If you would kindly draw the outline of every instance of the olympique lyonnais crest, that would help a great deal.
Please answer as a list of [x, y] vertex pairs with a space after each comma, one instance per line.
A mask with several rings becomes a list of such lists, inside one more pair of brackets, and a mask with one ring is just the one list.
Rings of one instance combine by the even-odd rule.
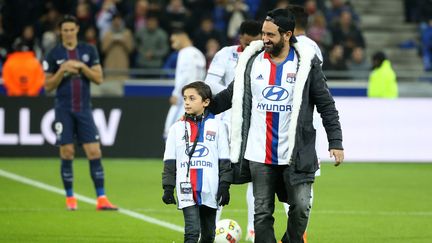
[[205, 138], [207, 139], [205, 140], [211, 141], [215, 141], [216, 132], [212, 131], [207, 131], [206, 134]]
[[287, 76], [286, 81], [291, 84], [295, 83], [296, 79], [296, 74], [294, 73], [287, 73]]

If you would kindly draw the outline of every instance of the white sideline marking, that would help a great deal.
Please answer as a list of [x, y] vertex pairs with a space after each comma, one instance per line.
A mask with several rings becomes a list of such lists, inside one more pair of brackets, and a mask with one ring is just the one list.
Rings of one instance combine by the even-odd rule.
[[[340, 215], [369, 215], [374, 216], [378, 215], [383, 216], [403, 216], [428, 217], [432, 217], [432, 211], [354, 211], [350, 211], [328, 210], [316, 210], [312, 209], [311, 214], [317, 214]], [[225, 209], [224, 207], [224, 212], [237, 213], [247, 213], [247, 209]], [[285, 213], [285, 209], [275, 209], [275, 213]], [[142, 209], [137, 209], [140, 211], [150, 211], [152, 210]]]
[[315, 213], [322, 214], [335, 214], [356, 215], [370, 215], [391, 216], [417, 216], [428, 217], [432, 216], [432, 212], [428, 211], [424, 211], [414, 212], [416, 211], [411, 212], [395, 211], [376, 211], [378, 212], [370, 211], [341, 211], [325, 210], [321, 210], [323, 211], [318, 211]]
[[[0, 176], [29, 185], [35, 187], [62, 195], [64, 195], [64, 190], [44, 183], [34, 180], [0, 169]], [[118, 212], [125, 215], [153, 224], [179, 232], [183, 233], [184, 231], [183, 227], [153, 218], [124, 208], [119, 208]], [[75, 197], [80, 201], [85, 202], [89, 204], [96, 205], [96, 200], [76, 193], [74, 193]]]

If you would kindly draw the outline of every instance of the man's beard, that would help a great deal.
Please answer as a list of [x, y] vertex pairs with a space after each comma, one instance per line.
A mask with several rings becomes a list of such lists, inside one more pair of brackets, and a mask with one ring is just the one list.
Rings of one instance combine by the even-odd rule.
[[282, 37], [279, 42], [275, 44], [273, 43], [272, 42], [273, 46], [271, 47], [265, 47], [265, 51], [273, 56], [279, 56], [279, 55], [284, 47], [284, 42]]

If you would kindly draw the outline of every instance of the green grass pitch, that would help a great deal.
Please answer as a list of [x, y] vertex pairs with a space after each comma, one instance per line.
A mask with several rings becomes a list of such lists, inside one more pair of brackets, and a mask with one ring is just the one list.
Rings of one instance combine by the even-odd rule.
[[[373, 242], [428, 243], [432, 242], [432, 163], [419, 164], [411, 163], [346, 163], [336, 169], [331, 163], [323, 163], [322, 168], [322, 176], [318, 177], [314, 185], [315, 198], [308, 230], [308, 243], [369, 243]], [[0, 242], [169, 242], [182, 242], [182, 233], [117, 212], [97, 212], [94, 205], [79, 201], [78, 211], [70, 212], [65, 210], [64, 196], [0, 176]], [[106, 192], [112, 202], [120, 207], [160, 220], [183, 227], [182, 213], [172, 205], [168, 206], [162, 203], [161, 174], [163, 165], [161, 160], [103, 159], [106, 177]], [[9, 172], [62, 189], [58, 159], [11, 159], [1, 158], [0, 163], [0, 170]], [[231, 187], [231, 203], [224, 208], [222, 218], [230, 218], [238, 221], [245, 235], [247, 216], [245, 197], [246, 185]], [[95, 196], [89, 172], [88, 162], [83, 159], [76, 159], [74, 163], [75, 192], [91, 198]], [[281, 204], [277, 203], [275, 229], [276, 237], [281, 238], [287, 221]]]

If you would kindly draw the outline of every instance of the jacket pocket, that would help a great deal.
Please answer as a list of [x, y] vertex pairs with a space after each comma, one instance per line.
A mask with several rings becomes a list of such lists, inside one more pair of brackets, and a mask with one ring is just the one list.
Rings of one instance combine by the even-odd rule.
[[302, 146], [297, 149], [297, 152], [296, 156], [295, 167], [296, 171], [302, 172], [313, 173], [318, 169], [318, 160], [315, 148], [316, 135], [316, 131], [312, 128], [313, 129], [302, 129], [301, 133], [301, 137], [300, 141], [297, 141], [298, 146]]
[[232, 168], [233, 172], [233, 180], [232, 184], [242, 184], [246, 183], [251, 182], [251, 176], [250, 172], [249, 161], [245, 159], [242, 159], [244, 160], [238, 163], [231, 163]]

